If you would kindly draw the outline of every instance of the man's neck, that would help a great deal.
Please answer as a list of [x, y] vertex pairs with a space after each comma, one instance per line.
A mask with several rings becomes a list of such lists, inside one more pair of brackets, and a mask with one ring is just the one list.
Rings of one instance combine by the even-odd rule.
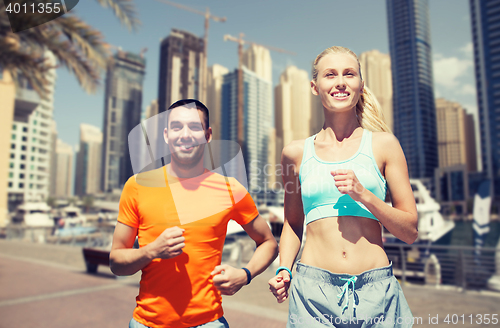
[[190, 178], [196, 177], [204, 173], [205, 169], [203, 165], [203, 161], [201, 161], [194, 167], [187, 169], [184, 168], [180, 165], [172, 161], [171, 163], [167, 165], [167, 174], [181, 179]]

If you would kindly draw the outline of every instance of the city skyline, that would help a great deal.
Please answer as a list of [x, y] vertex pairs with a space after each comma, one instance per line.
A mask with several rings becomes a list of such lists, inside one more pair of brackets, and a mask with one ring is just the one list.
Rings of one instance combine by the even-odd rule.
[[[383, 53], [388, 53], [388, 34], [385, 1], [361, 1], [361, 9], [356, 9], [356, 24], [350, 24], [348, 18], [338, 17], [339, 23], [350, 32], [333, 37], [324, 37], [329, 34], [323, 29], [330, 24], [324, 22], [325, 14], [295, 1], [278, 15], [281, 2], [266, 8], [267, 14], [258, 10], [263, 3], [243, 4], [228, 4], [227, 0], [210, 3], [187, 0], [185, 4], [200, 9], [208, 4], [215, 15], [228, 17], [227, 23], [211, 23], [208, 48], [208, 65], [219, 64], [231, 70], [237, 66], [237, 45], [231, 42], [223, 43], [223, 34], [245, 32], [248, 39], [259, 43], [268, 44], [296, 52], [297, 56], [272, 53], [273, 63], [273, 87], [277, 85], [279, 77], [288, 65], [294, 65], [310, 73], [310, 66], [315, 56], [325, 48], [334, 44], [338, 44], [352, 48], [358, 55], [365, 51], [376, 49]], [[466, 110], [474, 113], [477, 106], [475, 96], [472, 60], [470, 16], [468, 10], [468, 1], [443, 1], [439, 3], [430, 2], [431, 36], [433, 43], [433, 53], [435, 76], [436, 97], [441, 97], [461, 103]], [[142, 105], [143, 110], [152, 100], [157, 98], [160, 48], [160, 39], [167, 37], [172, 27], [183, 29], [199, 36], [203, 35], [203, 18], [151, 0], [146, 0], [137, 4], [143, 24], [138, 33], [130, 34], [111, 18], [110, 13], [94, 10], [92, 2], [79, 4], [75, 12], [104, 33], [107, 41], [127, 51], [139, 53], [144, 47], [148, 47], [145, 57], [147, 64]], [[78, 144], [78, 127], [81, 122], [101, 126], [104, 108], [104, 88], [94, 95], [86, 95], [78, 86], [73, 76], [59, 69], [56, 87], [54, 117], [58, 125], [59, 138], [72, 145]], [[157, 22], [160, 12], [164, 14], [164, 28], [152, 28], [150, 23]], [[259, 25], [245, 16], [258, 16]], [[302, 20], [292, 22], [285, 14]], [[318, 34], [318, 38], [307, 36], [312, 32]], [[275, 19], [266, 21], [265, 17], [274, 15]], [[327, 7], [329, 3], [319, 1]], [[238, 9], [249, 14], [244, 15]], [[347, 4], [347, 11], [352, 6]]]

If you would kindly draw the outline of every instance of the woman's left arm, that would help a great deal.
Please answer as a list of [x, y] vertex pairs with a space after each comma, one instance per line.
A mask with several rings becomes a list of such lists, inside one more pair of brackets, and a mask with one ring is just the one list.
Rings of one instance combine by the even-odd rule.
[[384, 133], [378, 136], [379, 143], [376, 148], [380, 151], [382, 157], [385, 164], [385, 176], [390, 193], [392, 202], [392, 207], [387, 204], [362, 186], [352, 170], [338, 170], [332, 172], [340, 192], [345, 194], [349, 194], [354, 200], [359, 201], [364, 204], [367, 208], [394, 236], [411, 245], [416, 239], [418, 235], [418, 217], [414, 195], [409, 180], [408, 170], [405, 156], [398, 140], [394, 135], [388, 133]]

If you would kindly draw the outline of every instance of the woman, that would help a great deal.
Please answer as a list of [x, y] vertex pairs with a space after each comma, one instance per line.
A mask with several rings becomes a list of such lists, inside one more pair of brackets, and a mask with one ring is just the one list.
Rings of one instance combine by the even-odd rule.
[[[414, 197], [409, 181], [406, 159], [398, 141], [383, 121], [378, 103], [363, 84], [358, 58], [350, 49], [335, 46], [324, 50], [315, 60], [311, 85], [312, 93], [320, 97], [324, 108], [325, 120], [322, 131], [304, 140], [294, 141], [284, 148], [282, 154], [283, 178], [285, 189], [285, 221], [280, 242], [280, 266], [275, 277], [269, 281], [270, 289], [280, 303], [288, 299], [288, 290], [291, 284], [288, 327], [373, 327], [412, 327], [412, 315], [383, 248], [381, 224], [398, 238], [410, 244], [417, 238], [417, 213]], [[307, 228], [307, 239], [292, 282], [291, 269], [301, 245], [304, 223]], [[386, 188], [391, 194], [392, 207], [385, 203]]]

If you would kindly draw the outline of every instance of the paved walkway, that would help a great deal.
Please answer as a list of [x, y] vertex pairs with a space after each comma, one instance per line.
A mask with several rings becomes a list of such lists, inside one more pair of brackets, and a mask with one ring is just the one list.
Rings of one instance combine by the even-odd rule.
[[[66, 327], [84, 328], [91, 327], [108, 328], [127, 327], [134, 306], [138, 288], [139, 275], [123, 278], [115, 278], [107, 267], [100, 266], [97, 275], [86, 274], [81, 249], [76, 247], [36, 244], [14, 241], [0, 240], [0, 328], [37, 328], [41, 327], [60, 328]], [[500, 293], [481, 291], [473, 291], [461, 292], [453, 288], [443, 288], [439, 289], [416, 286], [404, 286], [404, 292], [415, 317], [420, 318], [415, 327], [498, 327], [500, 324], [479, 324], [479, 314], [486, 314], [500, 316]], [[237, 294], [223, 299], [225, 315], [232, 328], [277, 327], [285, 328], [288, 304], [277, 304], [267, 287], [267, 280], [274, 274], [269, 270], [254, 279], [251, 285], [245, 287]], [[459, 322], [447, 324], [444, 320], [448, 314], [451, 320], [454, 313]], [[469, 323], [472, 315], [473, 324]]]

